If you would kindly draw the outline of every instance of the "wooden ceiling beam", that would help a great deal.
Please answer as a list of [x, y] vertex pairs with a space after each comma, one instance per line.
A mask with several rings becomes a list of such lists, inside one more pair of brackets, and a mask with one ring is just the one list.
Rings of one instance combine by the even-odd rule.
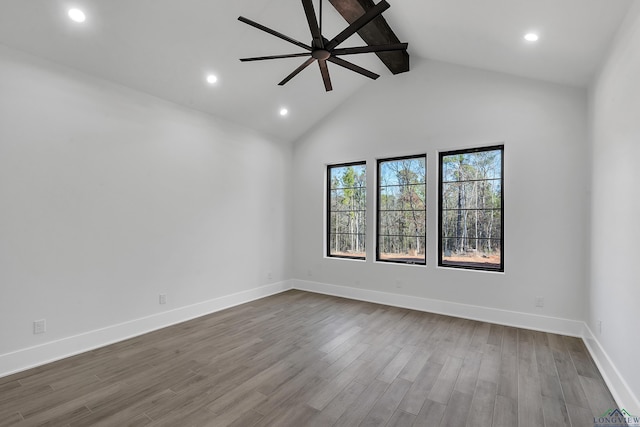
[[[357, 32], [358, 34], [369, 46], [400, 43], [400, 41], [382, 15], [380, 15]], [[354, 21], [375, 5], [374, 0], [328, 0], [350, 25]], [[409, 54], [406, 50], [381, 52], [376, 52], [376, 54], [385, 65], [393, 74], [397, 74], [409, 71]]]

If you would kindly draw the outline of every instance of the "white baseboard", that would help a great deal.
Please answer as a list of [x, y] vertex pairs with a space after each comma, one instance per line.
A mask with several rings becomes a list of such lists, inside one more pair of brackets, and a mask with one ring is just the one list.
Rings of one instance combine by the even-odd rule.
[[630, 413], [635, 415], [640, 413], [640, 402], [629, 386], [587, 324], [585, 322], [583, 335], [583, 339], [596, 365], [619, 407], [625, 409]]
[[294, 289], [434, 313], [510, 326], [555, 333], [582, 338], [619, 407], [627, 409], [631, 414], [640, 414], [640, 403], [595, 336], [584, 322], [451, 302], [302, 280], [288, 280], [217, 298], [211, 300], [73, 336], [6, 354], [0, 355], [0, 378], [9, 375], [91, 350], [228, 308], [289, 290]]
[[5, 354], [0, 355], [0, 377], [9, 375], [88, 351], [195, 318], [282, 292], [291, 289], [292, 285], [291, 281], [287, 280], [210, 300], [141, 318], [73, 336], [68, 337], [55, 341]]
[[301, 290], [370, 302], [434, 313], [516, 327], [577, 337], [583, 337], [584, 322], [580, 321], [538, 315], [446, 301], [370, 290], [328, 284], [303, 280], [293, 280], [293, 288]]

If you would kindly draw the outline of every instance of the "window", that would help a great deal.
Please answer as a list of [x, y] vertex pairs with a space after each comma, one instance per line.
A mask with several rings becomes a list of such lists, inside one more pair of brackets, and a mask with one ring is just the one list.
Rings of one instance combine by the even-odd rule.
[[366, 253], [365, 239], [366, 235], [366, 166], [364, 162], [328, 166], [327, 173], [327, 256], [357, 259], [365, 259]]
[[378, 193], [377, 206], [378, 210], [377, 221], [377, 261], [418, 264], [425, 265], [426, 223], [426, 155], [416, 156], [378, 160], [377, 189]]
[[446, 152], [440, 153], [439, 185], [439, 266], [498, 271], [504, 271], [503, 246], [503, 146], [494, 146], [484, 148]]

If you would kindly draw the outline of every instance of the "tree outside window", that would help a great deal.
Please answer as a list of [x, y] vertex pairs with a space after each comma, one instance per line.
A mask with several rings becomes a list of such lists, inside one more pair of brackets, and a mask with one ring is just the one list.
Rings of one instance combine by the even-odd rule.
[[366, 255], [366, 164], [362, 162], [337, 165], [329, 165], [327, 171], [327, 204], [328, 208], [327, 217], [327, 256], [358, 259], [365, 259]]
[[440, 153], [439, 230], [439, 266], [499, 271], [504, 271], [503, 244], [503, 145], [477, 149], [453, 151]]
[[426, 155], [415, 156], [378, 160], [378, 192], [377, 261], [417, 264], [425, 264], [426, 242]]

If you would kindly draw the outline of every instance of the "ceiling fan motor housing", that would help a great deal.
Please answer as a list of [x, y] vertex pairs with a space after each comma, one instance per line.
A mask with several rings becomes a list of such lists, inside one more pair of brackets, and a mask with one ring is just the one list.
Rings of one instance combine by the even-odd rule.
[[316, 59], [321, 60], [326, 60], [331, 56], [330, 52], [324, 49], [316, 49], [312, 51], [311, 56]]

